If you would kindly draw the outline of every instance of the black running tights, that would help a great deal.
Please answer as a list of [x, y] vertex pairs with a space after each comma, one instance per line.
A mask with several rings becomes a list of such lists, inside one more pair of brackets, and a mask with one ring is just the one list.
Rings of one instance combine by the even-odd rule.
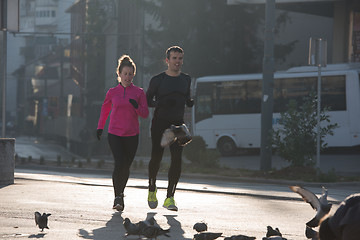
[[[151, 128], [152, 146], [151, 158], [149, 164], [148, 168], [149, 172], [149, 190], [154, 191], [156, 179], [157, 174], [160, 167], [160, 163], [162, 159], [163, 155], [164, 149], [160, 144], [161, 138], [163, 133], [165, 129], [170, 127], [171, 124], [179, 125], [183, 123], [183, 121], [170, 122], [158, 119], [153, 119]], [[170, 197], [174, 196], [177, 184], [180, 178], [181, 173], [182, 157], [182, 153], [183, 147], [176, 142], [170, 145], [171, 161], [170, 167], [168, 173], [168, 180], [167, 197]]]
[[134, 159], [138, 145], [139, 135], [134, 136], [130, 136], [124, 137], [115, 135], [108, 133], [108, 139], [109, 145], [112, 152], [115, 163], [113, 172], [112, 177], [115, 197], [119, 196], [123, 193], [130, 174], [130, 167]]

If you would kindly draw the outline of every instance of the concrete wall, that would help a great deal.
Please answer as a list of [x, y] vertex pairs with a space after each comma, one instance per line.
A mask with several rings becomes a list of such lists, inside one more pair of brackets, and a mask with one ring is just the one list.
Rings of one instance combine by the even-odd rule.
[[15, 139], [13, 138], [4, 138], [0, 139], [0, 185], [13, 184], [14, 182], [15, 157]]

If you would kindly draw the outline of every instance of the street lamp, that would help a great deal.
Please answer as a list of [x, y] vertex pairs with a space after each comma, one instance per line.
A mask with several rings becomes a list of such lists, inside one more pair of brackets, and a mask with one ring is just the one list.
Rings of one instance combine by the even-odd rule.
[[316, 157], [317, 161], [316, 162], [316, 166], [319, 171], [320, 167], [320, 155], [321, 143], [320, 124], [321, 102], [321, 67], [325, 67], [327, 64], [327, 41], [321, 38], [316, 39], [310, 38], [309, 45], [309, 55], [308, 64], [313, 66], [317, 66], [318, 67], [317, 96], [317, 140]]

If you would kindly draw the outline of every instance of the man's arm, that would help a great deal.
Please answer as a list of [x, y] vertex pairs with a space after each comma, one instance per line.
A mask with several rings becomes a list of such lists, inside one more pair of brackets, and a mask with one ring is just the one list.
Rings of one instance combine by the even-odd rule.
[[156, 78], [153, 77], [150, 81], [150, 83], [148, 89], [146, 93], [146, 98], [148, 106], [149, 107], [157, 107], [157, 101], [154, 100], [155, 95], [157, 91], [158, 84], [156, 84]]
[[191, 97], [191, 80], [190, 75], [187, 80], [188, 82], [188, 88], [186, 96], [186, 106], [189, 107], [193, 107], [194, 103], [194, 99], [192, 98]]

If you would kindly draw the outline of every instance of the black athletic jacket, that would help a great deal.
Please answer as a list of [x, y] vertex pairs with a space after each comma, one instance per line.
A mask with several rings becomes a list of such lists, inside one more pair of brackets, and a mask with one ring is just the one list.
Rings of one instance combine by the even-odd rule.
[[168, 75], [164, 72], [163, 72], [153, 77], [150, 81], [149, 87], [146, 93], [147, 101], [149, 107], [155, 107], [154, 116], [155, 119], [161, 119], [171, 121], [178, 121], [183, 119], [184, 113], [185, 104], [189, 107], [193, 107], [193, 101], [190, 97], [190, 93], [191, 79], [189, 75], [182, 73], [178, 76], [174, 77]]

